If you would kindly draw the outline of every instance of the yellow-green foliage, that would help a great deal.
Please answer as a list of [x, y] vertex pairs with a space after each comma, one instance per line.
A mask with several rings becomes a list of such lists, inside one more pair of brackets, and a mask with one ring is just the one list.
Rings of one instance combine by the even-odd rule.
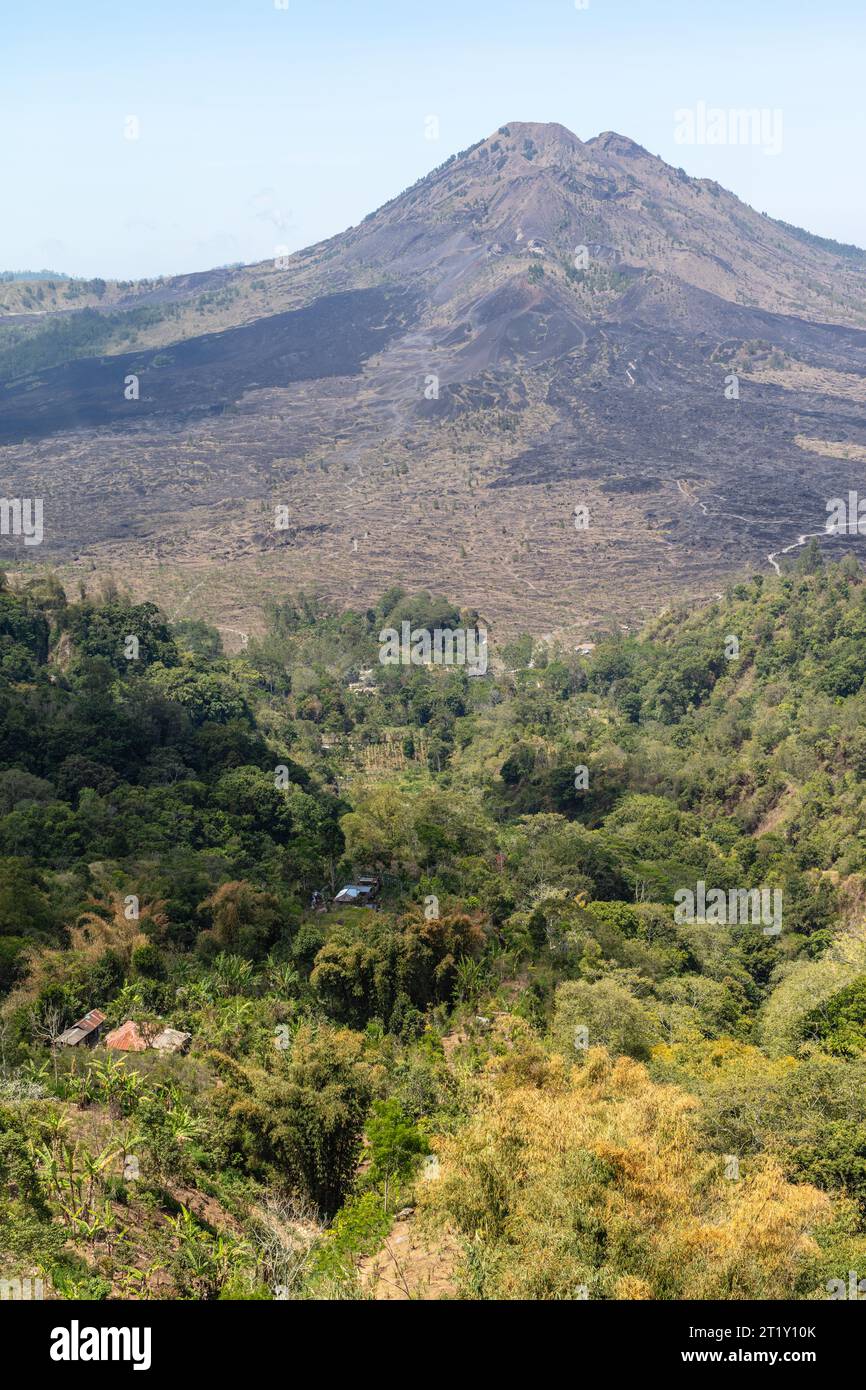
[[831, 1200], [812, 1186], [790, 1184], [773, 1158], [758, 1157], [742, 1165], [739, 1181], [725, 1178], [723, 1158], [701, 1149], [693, 1120], [697, 1102], [677, 1087], [654, 1084], [644, 1065], [627, 1058], [612, 1059], [604, 1049], [590, 1049], [584, 1065], [569, 1069], [562, 1058], [529, 1048], [496, 1064], [487, 1079], [483, 1103], [464, 1129], [440, 1143], [441, 1175], [420, 1197], [429, 1220], [445, 1220], [467, 1239], [466, 1290], [480, 1297], [536, 1300], [588, 1298], [741, 1299], [816, 1296], [820, 1247], [813, 1233], [831, 1218]]
[[801, 1029], [806, 1016], [818, 1005], [826, 1002], [866, 970], [866, 943], [858, 933], [840, 933], [824, 956], [817, 960], [797, 960], [782, 968], [779, 980], [763, 1008], [761, 1019], [761, 1041], [768, 1051], [776, 1053], [796, 1048], [800, 1040]]
[[577, 1048], [576, 1033], [578, 1028], [586, 1028], [591, 1044], [605, 1046], [616, 1052], [640, 1058], [648, 1056], [650, 1048], [657, 1040], [657, 1028], [648, 1011], [627, 987], [615, 979], [604, 978], [591, 983], [583, 980], [565, 982], [557, 987], [555, 998], [555, 1012], [552, 1029], [555, 1045], [566, 1056], [574, 1056]]

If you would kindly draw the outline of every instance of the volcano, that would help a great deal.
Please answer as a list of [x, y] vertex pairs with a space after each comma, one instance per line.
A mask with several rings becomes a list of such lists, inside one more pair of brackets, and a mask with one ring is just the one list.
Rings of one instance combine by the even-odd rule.
[[[866, 253], [771, 219], [711, 181], [692, 178], [612, 131], [584, 142], [561, 125], [513, 122], [449, 160], [354, 227], [305, 250], [260, 264], [130, 285], [63, 282], [40, 315], [6, 311], [0, 319], [0, 452], [4, 496], [44, 499], [44, 540], [38, 555], [70, 582], [80, 570], [111, 573], [170, 611], [209, 618], [235, 634], [255, 630], [262, 599], [305, 587], [335, 604], [371, 601], [392, 584], [442, 591], [485, 615], [493, 630], [578, 635], [633, 625], [661, 603], [709, 596], [743, 570], [770, 571], [801, 536], [824, 532], [829, 500], [866, 487]], [[3, 535], [0, 554], [7, 565], [35, 559], [17, 536]], [[858, 536], [824, 536], [834, 557], [862, 545]]]

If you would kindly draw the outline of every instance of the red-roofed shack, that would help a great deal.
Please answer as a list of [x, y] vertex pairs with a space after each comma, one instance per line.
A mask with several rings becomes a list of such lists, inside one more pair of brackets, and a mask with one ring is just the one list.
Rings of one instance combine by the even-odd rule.
[[128, 1020], [120, 1026], [106, 1035], [105, 1042], [105, 1047], [112, 1050], [131, 1051], [137, 1052], [147, 1050], [148, 1045], [139, 1028], [138, 1024], [132, 1020]]

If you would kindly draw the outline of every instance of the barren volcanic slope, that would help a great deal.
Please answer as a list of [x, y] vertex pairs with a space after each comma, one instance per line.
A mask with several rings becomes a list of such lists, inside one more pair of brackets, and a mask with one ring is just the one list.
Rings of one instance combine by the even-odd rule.
[[[72, 282], [0, 285], [0, 473], [4, 497], [44, 497], [46, 539], [38, 550], [9, 535], [0, 542], [5, 562], [56, 561], [66, 579], [81, 570], [109, 571], [172, 612], [212, 618], [230, 635], [255, 629], [261, 598], [302, 587], [357, 604], [396, 582], [440, 590], [480, 610], [494, 630], [587, 635], [600, 625], [631, 621], [673, 596], [710, 594], [733, 571], [768, 569], [774, 555], [825, 524], [827, 499], [866, 488], [866, 252], [809, 235], [758, 213], [712, 182], [693, 179], [610, 132], [584, 143], [561, 126], [514, 123], [443, 165], [355, 228], [283, 261], [133, 285]], [[575, 529], [575, 507], [588, 507], [589, 528]], [[288, 527], [274, 527], [279, 506], [288, 508]], [[861, 541], [827, 539], [838, 551]]]

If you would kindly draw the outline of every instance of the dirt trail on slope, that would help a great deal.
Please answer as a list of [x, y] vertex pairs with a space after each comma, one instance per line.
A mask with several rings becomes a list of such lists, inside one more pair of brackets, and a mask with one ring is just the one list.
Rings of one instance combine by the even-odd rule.
[[414, 1213], [408, 1212], [398, 1216], [381, 1250], [360, 1262], [359, 1271], [362, 1284], [376, 1301], [424, 1301], [457, 1297], [456, 1273], [462, 1254], [456, 1238], [446, 1235], [427, 1240], [414, 1226]]

